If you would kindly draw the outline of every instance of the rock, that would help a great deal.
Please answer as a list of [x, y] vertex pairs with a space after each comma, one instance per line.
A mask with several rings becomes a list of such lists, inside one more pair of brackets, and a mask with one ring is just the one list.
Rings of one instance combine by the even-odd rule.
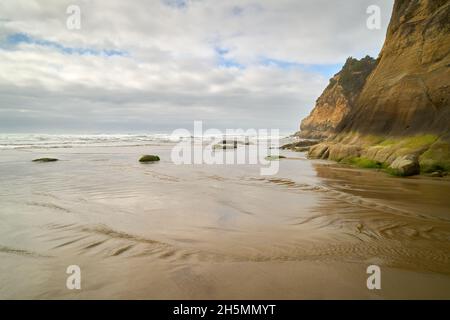
[[323, 158], [324, 154], [327, 154], [329, 147], [328, 145], [324, 143], [320, 143], [311, 147], [310, 148], [308, 155], [310, 158], [314, 158], [318, 159]]
[[52, 158], [40, 158], [32, 160], [34, 162], [55, 162], [59, 160], [60, 159]]
[[225, 139], [221, 141], [221, 144], [237, 144], [238, 141], [236, 140], [229, 140]]
[[408, 155], [404, 156], [401, 156], [397, 158], [393, 161], [389, 167], [392, 173], [402, 176], [408, 176], [415, 175], [420, 173], [420, 166], [418, 160], [416, 156]]
[[329, 154], [330, 154], [329, 148], [322, 154], [321, 159], [327, 159], [329, 158]]
[[280, 155], [276, 156], [274, 155], [270, 155], [265, 158], [265, 159], [270, 161], [283, 159], [287, 157]]
[[421, 167], [421, 171], [427, 173], [440, 172], [444, 173], [450, 171], [450, 136], [440, 139], [430, 146], [430, 148], [420, 156], [419, 161]]
[[300, 141], [295, 142], [287, 144], [286, 144], [280, 147], [280, 149], [287, 149], [297, 151], [294, 149], [298, 148], [300, 148], [309, 147], [317, 144], [320, 142], [317, 140], [302, 140]]
[[[388, 165], [393, 164], [392, 172], [402, 175], [415, 174], [419, 172], [416, 160], [401, 158], [407, 154], [417, 156], [423, 173], [450, 172], [450, 136], [449, 132], [450, 114], [450, 92], [448, 82], [450, 75], [450, 7], [445, 0], [419, 1], [395, 0], [391, 18], [382, 50], [376, 60], [369, 57], [358, 60], [349, 58], [340, 72], [335, 75], [316, 102], [315, 108], [301, 123], [300, 132], [295, 135], [302, 138], [326, 138], [326, 144], [319, 144], [310, 148], [309, 153], [310, 158], [326, 158], [338, 160], [346, 154], [360, 152], [359, 156]], [[431, 134], [439, 138], [431, 147], [427, 145], [417, 146], [406, 143], [402, 146], [364, 142], [361, 137], [381, 137], [386, 140], [404, 140], [421, 135], [426, 136]], [[361, 150], [339, 146], [338, 144], [346, 144], [360, 146]], [[342, 141], [342, 137], [353, 135], [357, 138], [351, 141]]]
[[338, 143], [340, 144], [335, 144], [330, 146], [328, 151], [329, 151], [328, 159], [336, 161], [339, 161], [345, 158], [352, 158], [359, 157], [361, 153], [361, 149], [359, 146], [353, 145], [342, 144]]
[[314, 108], [308, 117], [301, 122], [300, 131], [297, 135], [303, 138], [314, 139], [323, 139], [331, 136], [337, 127], [350, 112], [353, 108], [357, 97], [359, 93], [362, 89], [367, 77], [376, 65], [376, 60], [366, 55], [364, 59], [358, 60], [351, 57], [348, 58], [341, 71], [331, 78], [329, 84], [322, 94], [317, 100]]
[[155, 155], [146, 155], [142, 156], [139, 160], [139, 162], [143, 163], [147, 162], [151, 162], [160, 161], [160, 160], [159, 156]]
[[357, 229], [360, 234], [363, 228], [363, 225], [360, 223], [359, 222], [356, 226], [356, 230]]
[[430, 174], [428, 175], [431, 177], [442, 177], [444, 176], [442, 172], [436, 171], [434, 172], [433, 172]]
[[238, 140], [229, 140], [223, 139], [220, 144], [215, 144], [213, 147], [213, 149], [236, 149], [238, 145], [238, 143], [240, 144], [244, 144], [241, 142], [236, 141]]
[[237, 144], [232, 145], [228, 144], [217, 144], [213, 146], [213, 149], [224, 149], [222, 150], [231, 149], [235, 149], [237, 148]]
[[429, 133], [444, 133], [448, 131], [450, 120], [450, 92], [448, 88], [450, 53], [450, 41], [449, 30], [450, 8], [447, 1], [416, 1], [396, 0], [394, 6], [384, 45], [378, 59], [378, 64], [368, 78], [357, 100], [357, 104], [344, 120], [340, 127], [348, 131], [354, 131], [391, 136], [402, 136]]

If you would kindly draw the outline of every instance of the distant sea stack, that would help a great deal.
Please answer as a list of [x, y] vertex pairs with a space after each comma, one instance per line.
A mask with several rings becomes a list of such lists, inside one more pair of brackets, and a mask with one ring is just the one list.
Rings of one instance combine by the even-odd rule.
[[376, 61], [368, 57], [358, 60], [349, 58], [340, 72], [333, 77], [310, 115], [302, 121], [299, 136], [303, 138], [321, 138], [326, 140], [317, 147], [310, 148], [310, 156], [333, 159], [339, 161], [351, 157], [368, 158], [388, 167], [396, 158], [406, 155], [420, 163], [421, 171], [450, 170], [450, 0], [396, 0], [384, 45], [380, 54]]

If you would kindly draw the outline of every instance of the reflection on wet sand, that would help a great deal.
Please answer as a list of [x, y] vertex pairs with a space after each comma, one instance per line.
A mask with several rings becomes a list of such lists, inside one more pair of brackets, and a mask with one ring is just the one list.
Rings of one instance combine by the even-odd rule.
[[[441, 298], [450, 297], [450, 198], [450, 181], [446, 179], [415, 178], [401, 179], [370, 170], [358, 170], [318, 161], [309, 161], [299, 154], [285, 153], [289, 157], [280, 163], [280, 171], [276, 176], [262, 177], [255, 166], [175, 166], [170, 161], [170, 145], [161, 145], [151, 152], [161, 155], [161, 162], [154, 165], [140, 165], [136, 160], [148, 147], [98, 148], [94, 154], [91, 149], [76, 148], [57, 152], [63, 161], [47, 166], [30, 166], [28, 159], [21, 159], [25, 153], [15, 150], [3, 151], [5, 161], [0, 162], [0, 170], [4, 178], [0, 184], [0, 258], [0, 298], [11, 298], [296, 298]], [[81, 266], [83, 276], [82, 291], [73, 292], [65, 288], [65, 268], [73, 263]], [[371, 264], [381, 265], [383, 273], [383, 291], [369, 291], [366, 287], [366, 267]], [[39, 151], [32, 151], [27, 157], [39, 156]]]

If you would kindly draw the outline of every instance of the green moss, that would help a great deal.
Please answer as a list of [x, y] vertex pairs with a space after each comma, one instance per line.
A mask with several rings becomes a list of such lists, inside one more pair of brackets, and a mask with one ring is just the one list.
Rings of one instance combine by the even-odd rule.
[[392, 139], [386, 139], [376, 145], [381, 146], [387, 147], [385, 146], [390, 146], [394, 145], [398, 143], [398, 140]]
[[382, 141], [377, 144], [379, 146], [396, 146], [396, 145], [400, 148], [404, 148], [413, 150], [422, 148], [431, 145], [439, 138], [435, 135], [427, 134], [425, 135], [418, 135], [410, 137], [402, 138], [389, 138]]
[[414, 149], [419, 148], [433, 144], [439, 138], [435, 135], [428, 134], [426, 135], [414, 136], [406, 139], [402, 145], [403, 147], [408, 148]]
[[428, 173], [438, 171], [443, 171], [450, 172], [450, 147], [449, 143], [440, 140], [435, 143], [425, 152], [420, 156], [419, 161], [421, 168], [422, 173]]
[[54, 162], [59, 160], [55, 158], [40, 158], [32, 160], [34, 162]]
[[349, 157], [351, 158], [346, 158], [342, 160], [341, 159], [341, 163], [353, 165], [362, 168], [367, 168], [378, 169], [386, 167], [383, 163], [369, 159], [362, 157]]
[[404, 172], [400, 171], [400, 170], [388, 167], [384, 168], [384, 171], [393, 176], [401, 177], [405, 177], [406, 175], [405, 176]]
[[369, 146], [376, 145], [382, 143], [385, 139], [385, 138], [380, 136], [374, 135], [364, 135], [362, 139], [364, 144], [369, 145]]
[[153, 155], [146, 155], [142, 156], [139, 160], [139, 162], [149, 162], [160, 161], [160, 160], [159, 156]]

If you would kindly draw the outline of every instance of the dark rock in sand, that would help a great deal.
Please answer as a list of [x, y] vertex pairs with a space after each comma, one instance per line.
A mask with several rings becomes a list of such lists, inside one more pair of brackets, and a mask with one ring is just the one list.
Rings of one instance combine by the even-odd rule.
[[223, 139], [225, 140], [222, 140], [221, 144], [236, 144], [239, 142], [236, 140], [229, 140]]
[[356, 226], [357, 231], [360, 233], [361, 233], [364, 226], [362, 225], [364, 224], [358, 223]]
[[277, 156], [275, 155], [270, 155], [265, 158], [265, 159], [270, 161], [283, 159], [287, 157], [280, 155]]
[[231, 149], [237, 149], [237, 144], [231, 145], [233, 144], [217, 144], [213, 146], [213, 149], [224, 149], [222, 150]]
[[55, 162], [59, 160], [55, 158], [40, 158], [32, 160], [34, 162]]
[[160, 160], [159, 156], [155, 155], [146, 155], [142, 156], [139, 160], [139, 162], [143, 163], [147, 162], [151, 162], [160, 161]]

